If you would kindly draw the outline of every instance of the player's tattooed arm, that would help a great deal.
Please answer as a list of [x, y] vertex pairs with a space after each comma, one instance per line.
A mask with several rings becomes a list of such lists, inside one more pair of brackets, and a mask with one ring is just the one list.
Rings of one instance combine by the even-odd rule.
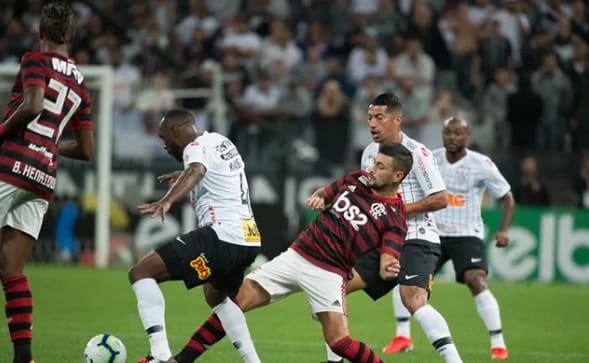
[[446, 189], [441, 191], [430, 194], [423, 198], [415, 202], [406, 204], [406, 213], [409, 214], [424, 213], [431, 212], [442, 209], [446, 207], [448, 202], [447, 199], [447, 193]]
[[43, 101], [45, 92], [43, 87], [35, 86], [29, 86], [24, 89], [23, 94], [23, 100], [14, 112], [4, 123], [0, 124], [0, 137], [11, 134], [15, 131], [24, 127], [43, 111]]
[[509, 192], [499, 199], [503, 210], [502, 217], [499, 229], [493, 236], [492, 239], [497, 247], [504, 247], [508, 245], [509, 241], [508, 230], [511, 225], [514, 213], [515, 205], [515, 201], [513, 196], [511, 192]]
[[183, 197], [197, 185], [204, 176], [206, 172], [206, 168], [203, 164], [195, 162], [188, 165], [168, 191], [164, 197], [157, 202], [139, 205], [138, 208], [142, 214], [152, 213], [152, 217], [160, 216], [163, 222], [165, 222], [165, 216], [171, 207], [172, 204]]

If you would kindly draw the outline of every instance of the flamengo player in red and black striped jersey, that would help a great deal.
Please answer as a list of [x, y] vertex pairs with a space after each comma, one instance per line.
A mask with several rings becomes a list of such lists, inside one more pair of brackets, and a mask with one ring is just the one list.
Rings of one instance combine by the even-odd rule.
[[[90, 107], [91, 99], [85, 85], [84, 80], [75, 63], [68, 55], [68, 45], [73, 37], [75, 28], [73, 12], [67, 4], [58, 2], [45, 5], [42, 10], [39, 27], [41, 50], [28, 53], [22, 56], [20, 68], [13, 85], [5, 118], [0, 125], [0, 234], [0, 275], [6, 299], [6, 311], [9, 331], [14, 347], [14, 363], [32, 363], [31, 343], [32, 311], [33, 302], [27, 278], [23, 272], [25, 262], [37, 237], [56, 183], [57, 155], [83, 160], [91, 160], [94, 152], [93, 126]], [[68, 141], [59, 141], [62, 132], [69, 124], [76, 139]]]
[[[412, 168], [412, 153], [401, 144], [383, 144], [379, 145], [379, 151], [369, 172], [352, 172], [345, 177], [315, 192], [306, 202], [310, 208], [323, 211], [293, 243], [288, 250], [250, 273], [245, 279], [236, 298], [236, 302], [244, 311], [263, 306], [301, 290], [307, 295], [312, 311], [322, 324], [325, 341], [335, 353], [353, 362], [360, 363], [382, 363], [381, 359], [364, 343], [350, 338], [346, 314], [346, 283], [356, 259], [367, 252], [376, 249], [380, 250], [380, 278], [393, 280], [398, 274], [400, 267], [398, 259], [406, 235], [405, 208], [398, 191], [399, 185]], [[175, 358], [177, 363], [191, 363], [209, 347], [221, 339], [226, 334], [217, 315], [213, 315], [196, 331], [183, 349]]]

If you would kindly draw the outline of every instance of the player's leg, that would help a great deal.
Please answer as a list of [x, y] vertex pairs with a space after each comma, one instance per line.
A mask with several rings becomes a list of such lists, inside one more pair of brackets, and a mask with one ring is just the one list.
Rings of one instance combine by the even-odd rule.
[[452, 244], [454, 246], [452, 259], [454, 264], [458, 282], [466, 284], [473, 295], [478, 312], [486, 327], [490, 334], [491, 354], [493, 359], [507, 359], [508, 354], [502, 331], [502, 326], [499, 306], [497, 300], [487, 286], [487, 271], [488, 269], [485, 246], [482, 240], [474, 237], [466, 237], [462, 238], [456, 238]]
[[[170, 276], [163, 258], [174, 258], [169, 246], [173, 242], [169, 242], [165, 245], [158, 252], [154, 251], [144, 257], [129, 270], [128, 277], [137, 299], [137, 307], [140, 318], [144, 328], [149, 338], [150, 348], [150, 352], [148, 356], [163, 362], [167, 361], [172, 355], [166, 332], [165, 317], [165, 299], [157, 283], [169, 280]], [[164, 257], [160, 255], [164, 251]]]
[[[205, 296], [208, 304], [212, 307], [214, 312], [219, 318], [227, 335], [246, 363], [259, 363], [260, 361], [254, 346], [248, 327], [244, 313], [236, 303], [230, 297], [236, 296], [242, 283], [245, 269], [253, 262], [260, 248], [240, 246], [219, 242], [219, 252], [218, 261], [223, 261], [223, 266], [227, 266], [226, 271], [221, 271], [215, 276], [211, 282], [204, 285]], [[266, 296], [262, 294], [255, 294], [255, 297]], [[265, 298], [262, 303], [267, 302]]]
[[401, 271], [399, 279], [400, 289], [400, 295], [403, 303], [418, 323], [433, 346], [448, 363], [463, 363], [452, 340], [449, 328], [443, 316], [428, 303], [429, 294], [431, 289], [435, 270], [440, 252], [440, 246], [427, 241], [415, 240], [405, 241], [405, 243], [401, 257]]
[[[277, 257], [255, 269], [244, 279], [234, 300], [241, 310], [245, 312], [258, 307], [263, 306], [280, 299], [296, 291], [293, 285], [297, 274], [302, 273], [297, 266], [297, 260], [293, 261], [292, 254], [296, 252], [289, 249]], [[217, 313], [208, 318], [206, 322], [195, 331], [180, 353], [175, 356], [178, 363], [192, 363], [210, 347], [222, 339], [226, 335]]]
[[24, 273], [24, 266], [42, 225], [43, 218], [48, 206], [48, 202], [6, 183], [0, 183], [0, 245], [0, 276], [6, 301], [5, 308], [8, 328], [14, 351], [13, 363], [27, 363], [32, 362], [31, 344], [32, 340], [33, 299], [27, 277]]

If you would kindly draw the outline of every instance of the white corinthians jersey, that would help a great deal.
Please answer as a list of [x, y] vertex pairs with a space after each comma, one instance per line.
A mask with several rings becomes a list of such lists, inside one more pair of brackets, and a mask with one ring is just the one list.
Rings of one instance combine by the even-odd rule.
[[199, 163], [205, 166], [206, 172], [203, 178], [191, 192], [191, 201], [199, 226], [211, 225], [217, 234], [220, 240], [230, 243], [249, 246], [260, 246], [261, 240], [250, 206], [249, 190], [244, 167], [244, 163], [235, 145], [227, 138], [217, 133], [211, 133], [205, 132], [191, 143], [186, 146], [183, 152], [183, 159], [185, 168], [192, 163]]
[[482, 197], [484, 191], [487, 187], [495, 198], [501, 198], [510, 191], [510, 186], [491, 159], [484, 155], [467, 149], [464, 157], [454, 163], [449, 163], [446, 158], [444, 147], [434, 151], [434, 156], [447, 187], [448, 193], [448, 207], [435, 212], [436, 221], [440, 236], [473, 236], [483, 239], [484, 235], [484, 229], [480, 211]]
[[[426, 196], [446, 189], [445, 185], [434, 160], [432, 152], [422, 144], [410, 138], [402, 132], [402, 145], [412, 152], [413, 160], [413, 167], [400, 186], [400, 190], [403, 200], [406, 204], [418, 201]], [[407, 215], [407, 221], [408, 231], [406, 236], [406, 240], [417, 239], [426, 240], [435, 243], [440, 243], [435, 221], [432, 213], [419, 213]], [[379, 143], [372, 142], [364, 150], [362, 155], [361, 166], [363, 170], [369, 170], [373, 163], [375, 156], [378, 152]]]

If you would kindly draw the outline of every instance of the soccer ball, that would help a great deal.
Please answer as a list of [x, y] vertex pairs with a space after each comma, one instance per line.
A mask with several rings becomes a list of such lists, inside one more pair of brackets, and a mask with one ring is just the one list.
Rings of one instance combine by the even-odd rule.
[[84, 359], [85, 363], [125, 363], [127, 354], [126, 349], [121, 340], [114, 336], [109, 334], [100, 334], [93, 337], [87, 344], [84, 353]]

